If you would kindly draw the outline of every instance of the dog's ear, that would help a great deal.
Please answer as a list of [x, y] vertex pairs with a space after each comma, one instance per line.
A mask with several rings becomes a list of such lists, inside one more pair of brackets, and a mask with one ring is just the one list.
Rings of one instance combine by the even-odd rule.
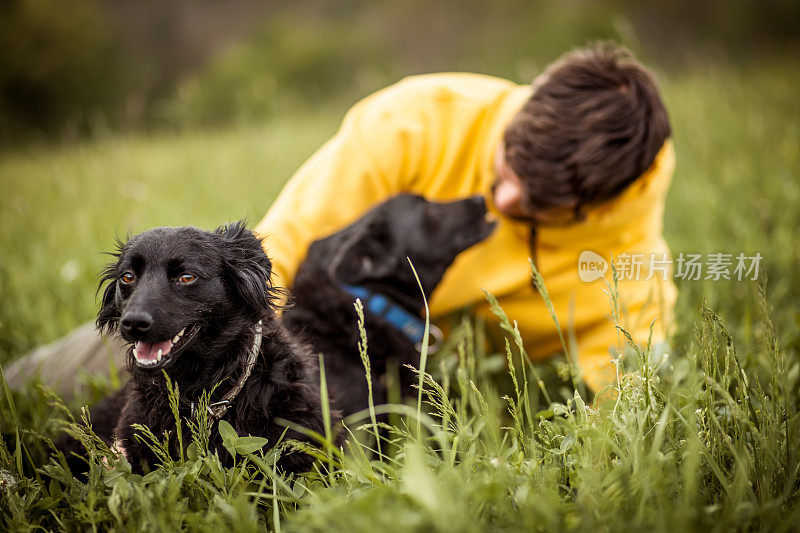
[[329, 265], [328, 274], [332, 280], [339, 283], [360, 284], [369, 281], [376, 281], [388, 278], [396, 272], [398, 267], [398, 257], [392, 250], [394, 243], [387, 221], [382, 218], [368, 216], [346, 233]]
[[118, 273], [118, 265], [126, 244], [118, 239], [116, 245], [117, 250], [108, 254], [115, 258], [115, 261], [107, 265], [101, 272], [96, 295], [102, 291], [102, 296], [99, 310], [96, 321], [96, 325], [100, 330], [109, 332], [114, 330], [118, 323], [121, 313], [117, 301], [117, 286], [116, 281]]
[[222, 239], [223, 265], [225, 276], [233, 288], [246, 305], [261, 317], [266, 316], [270, 310], [274, 309], [282, 291], [272, 285], [271, 276], [271, 263], [262, 246], [262, 241], [257, 236], [247, 229], [244, 220], [218, 228], [214, 233]]

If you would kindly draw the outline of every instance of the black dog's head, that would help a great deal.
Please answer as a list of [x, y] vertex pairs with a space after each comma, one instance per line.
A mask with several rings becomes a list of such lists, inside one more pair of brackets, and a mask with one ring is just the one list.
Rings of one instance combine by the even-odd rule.
[[436, 287], [458, 254], [489, 236], [497, 223], [486, 221], [486, 206], [483, 198], [479, 196], [446, 203], [431, 202], [418, 195], [403, 194], [394, 197], [374, 208], [358, 221], [344, 230], [316, 244], [320, 250], [315, 251], [313, 245], [308, 254], [320, 253], [329, 257], [328, 276], [336, 282], [364, 286], [387, 295], [412, 308], [422, 305], [417, 283], [406, 258], [411, 260], [426, 294], [430, 294]]
[[126, 243], [121, 243], [116, 254], [117, 260], [103, 272], [99, 291], [106, 283], [97, 320], [98, 328], [109, 330], [118, 330], [124, 339], [132, 343], [130, 363], [138, 372], [170, 367], [179, 356], [190, 353], [185, 364], [201, 370], [209, 361], [220, 356], [260, 319], [265, 319], [272, 315], [276, 291], [270, 283], [271, 263], [261, 247], [261, 241], [240, 222], [209, 232], [190, 227], [153, 229], [133, 237]]

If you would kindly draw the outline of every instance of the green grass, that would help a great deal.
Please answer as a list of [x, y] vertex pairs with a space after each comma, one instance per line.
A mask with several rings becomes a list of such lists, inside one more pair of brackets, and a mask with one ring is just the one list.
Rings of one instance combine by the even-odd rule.
[[[181, 438], [195, 441], [184, 461], [171, 461], [145, 478], [130, 475], [121, 461], [108, 471], [93, 459], [91, 476], [85, 484], [66, 476], [56, 460], [48, 463], [44, 438], [55, 434], [57, 419], [67, 416], [35, 388], [0, 398], [3, 443], [0, 452], [0, 528], [252, 530], [265, 527], [281, 531], [466, 530], [793, 530], [800, 517], [800, 415], [800, 303], [800, 247], [795, 244], [800, 218], [800, 104], [796, 97], [800, 74], [789, 64], [775, 63], [736, 69], [699, 66], [687, 73], [661, 74], [663, 88], [673, 122], [679, 164], [667, 204], [666, 237], [674, 252], [762, 253], [767, 282], [681, 281], [673, 358], [659, 369], [652, 366], [647, 353], [633, 353], [620, 380], [618, 397], [603, 410], [573, 392], [562, 363], [525, 363], [510, 323], [508, 348], [492, 354], [480, 350], [483, 326], [466, 320], [444, 352], [427, 358], [422, 408], [394, 406], [389, 438], [381, 442], [382, 460], [374, 459], [367, 447], [374, 446], [375, 414], [387, 408], [377, 405], [350, 426], [361, 438], [344, 454], [325, 446], [318, 471], [288, 483], [272, 471], [274, 455], [228, 434], [229, 446], [238, 453], [236, 466], [225, 471], [204, 449], [201, 432]], [[35, 345], [53, 339], [93, 316], [95, 275], [115, 237], [156, 225], [194, 224], [205, 228], [243, 217], [257, 221], [292, 170], [334, 131], [342, 110], [323, 116], [288, 116], [266, 123], [212, 132], [110, 137], [63, 148], [40, 147], [3, 155], [0, 170], [0, 362], [6, 362]]]

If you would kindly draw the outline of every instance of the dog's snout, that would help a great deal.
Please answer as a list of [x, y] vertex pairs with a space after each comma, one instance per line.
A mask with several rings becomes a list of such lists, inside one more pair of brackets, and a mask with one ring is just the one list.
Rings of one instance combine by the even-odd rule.
[[462, 209], [466, 209], [468, 213], [479, 214], [485, 214], [487, 210], [486, 202], [484, 197], [480, 195], [476, 195], [464, 199], [458, 202], [462, 207]]
[[486, 208], [486, 201], [483, 195], [478, 195], [473, 197], [472, 196], [472, 200], [475, 205], [480, 208], [485, 210]]
[[131, 335], [143, 334], [150, 330], [153, 324], [153, 316], [149, 313], [145, 311], [130, 311], [123, 314], [120, 323], [120, 325], [124, 332]]

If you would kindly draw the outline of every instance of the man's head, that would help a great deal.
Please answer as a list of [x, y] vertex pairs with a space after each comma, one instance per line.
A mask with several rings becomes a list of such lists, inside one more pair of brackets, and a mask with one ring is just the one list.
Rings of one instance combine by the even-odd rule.
[[496, 180], [492, 190], [496, 207], [506, 215], [538, 224], [564, 223], [581, 217], [583, 208], [614, 198], [647, 170], [664, 142], [671, 134], [669, 119], [651, 73], [637, 61], [627, 49], [601, 43], [592, 48], [575, 51], [563, 56], [534, 81], [532, 96], [507, 127], [495, 161]]

